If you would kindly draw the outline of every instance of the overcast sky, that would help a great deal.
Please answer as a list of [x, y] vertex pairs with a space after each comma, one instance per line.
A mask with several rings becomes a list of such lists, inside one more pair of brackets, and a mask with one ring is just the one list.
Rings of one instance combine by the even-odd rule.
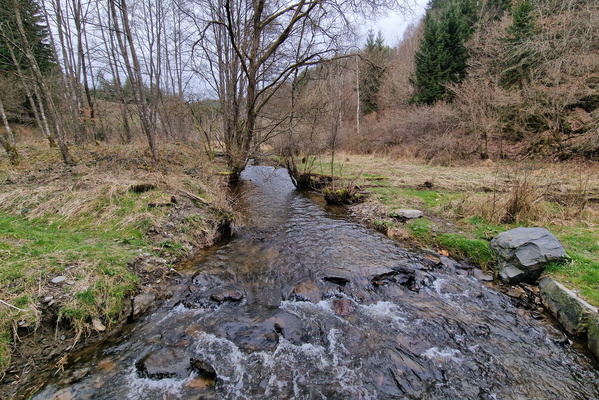
[[364, 31], [362, 41], [360, 42], [365, 43], [368, 32], [371, 28], [375, 31], [375, 35], [380, 30], [385, 40], [385, 44], [392, 47], [398, 44], [401, 40], [406, 29], [410, 24], [415, 23], [424, 16], [425, 8], [428, 0], [415, 0], [416, 5], [413, 10], [413, 12], [407, 15], [396, 13], [391, 13], [387, 16], [380, 19], [374, 23], [365, 24], [363, 31]]

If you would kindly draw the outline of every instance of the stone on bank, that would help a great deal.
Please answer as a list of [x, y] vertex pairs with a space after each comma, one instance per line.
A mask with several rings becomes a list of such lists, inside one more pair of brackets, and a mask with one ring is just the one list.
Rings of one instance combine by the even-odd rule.
[[520, 227], [502, 233], [491, 240], [490, 246], [497, 257], [497, 265], [499, 275], [503, 281], [509, 283], [523, 282], [534, 283], [540, 276], [548, 262], [560, 262], [570, 260], [559, 241], [546, 228], [532, 228]]
[[549, 277], [545, 277], [540, 281], [539, 286], [541, 300], [543, 304], [551, 313], [565, 330], [569, 334], [575, 337], [583, 338], [586, 336], [589, 349], [595, 357], [599, 359], [599, 318], [598, 309], [589, 304], [572, 291], [568, 289], [558, 282]]

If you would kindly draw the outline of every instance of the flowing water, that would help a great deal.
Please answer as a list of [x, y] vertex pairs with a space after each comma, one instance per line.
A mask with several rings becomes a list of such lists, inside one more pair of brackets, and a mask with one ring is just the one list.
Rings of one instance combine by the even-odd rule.
[[339, 210], [326, 206], [320, 199], [295, 191], [285, 170], [266, 167], [249, 167], [243, 174], [239, 200], [249, 220], [229, 241], [206, 251], [189, 270], [189, 279], [173, 297], [135, 325], [116, 342], [94, 350], [69, 368], [70, 384], [50, 383], [33, 399], [62, 398], [89, 399], [506, 399], [599, 399], [599, 375], [591, 361], [562, 343], [552, 328], [515, 308], [507, 297], [472, 278], [455, 273], [459, 265], [441, 264], [411, 253], [382, 235], [347, 220]]

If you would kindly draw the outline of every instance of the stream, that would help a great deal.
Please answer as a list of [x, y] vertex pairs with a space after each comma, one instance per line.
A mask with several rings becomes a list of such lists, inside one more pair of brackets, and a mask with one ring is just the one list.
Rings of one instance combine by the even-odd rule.
[[508, 297], [470, 277], [455, 272], [463, 266], [457, 263], [440, 263], [405, 249], [383, 235], [348, 220], [342, 210], [325, 204], [320, 197], [295, 191], [285, 169], [247, 167], [238, 191], [238, 208], [243, 209], [247, 220], [227, 241], [208, 249], [185, 272], [189, 276], [172, 297], [147, 316], [133, 323], [117, 340], [84, 352], [76, 363], [67, 367], [69, 381], [51, 380], [32, 399], [282, 399], [599, 399], [599, 374], [590, 358], [574, 350], [552, 326], [516, 308]]

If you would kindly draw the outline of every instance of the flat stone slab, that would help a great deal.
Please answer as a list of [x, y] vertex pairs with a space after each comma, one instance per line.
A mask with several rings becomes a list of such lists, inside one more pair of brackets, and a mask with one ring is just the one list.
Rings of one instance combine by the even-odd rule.
[[55, 284], [59, 284], [66, 281], [67, 279], [67, 277], [65, 276], [57, 276], [51, 280], [51, 283]]
[[[598, 309], [589, 304], [572, 291], [568, 289], [558, 282], [549, 277], [544, 277], [539, 284], [541, 301], [556, 319], [569, 334], [576, 337], [583, 337], [589, 330], [593, 331], [596, 327], [589, 329], [593, 323], [597, 325]], [[595, 345], [599, 353], [599, 328], [597, 333]]]
[[422, 211], [414, 209], [396, 209], [398, 210], [393, 210], [390, 215], [392, 217], [403, 219], [416, 219], [421, 217], [425, 214]]
[[587, 334], [587, 341], [588, 347], [591, 352], [595, 358], [599, 359], [599, 317], [596, 316], [590, 319], [589, 328]]

